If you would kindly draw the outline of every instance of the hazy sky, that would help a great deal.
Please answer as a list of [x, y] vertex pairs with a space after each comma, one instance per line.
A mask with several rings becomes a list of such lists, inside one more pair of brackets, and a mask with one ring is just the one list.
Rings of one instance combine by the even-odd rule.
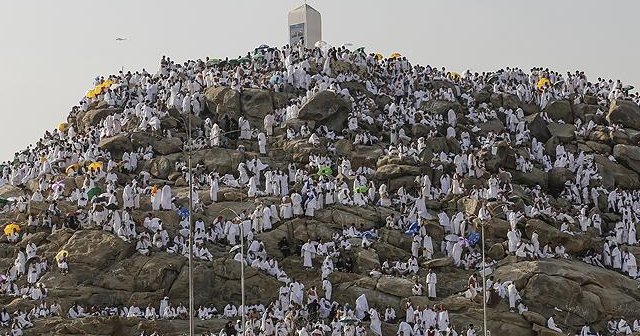
[[[65, 120], [69, 111], [90, 87], [94, 76], [116, 73], [122, 66], [127, 70], [147, 69], [155, 72], [161, 56], [166, 55], [180, 61], [209, 56], [221, 57], [241, 55], [261, 44], [282, 45], [288, 40], [287, 11], [303, 3], [299, 0], [206, 0], [201, 1], [133, 0], [88, 1], [84, 0], [38, 1], [34, 0], [0, 0], [0, 114], [3, 118], [0, 146], [0, 161], [12, 158], [14, 152], [37, 140], [44, 132]], [[309, 0], [309, 4], [322, 13], [324, 40], [334, 45], [350, 43], [387, 55], [397, 50], [415, 63], [443, 66], [455, 71], [473, 70], [482, 72], [512, 65], [528, 69], [534, 66], [546, 66], [562, 71], [582, 69], [593, 79], [598, 76], [618, 79], [639, 87], [640, 69], [636, 64], [640, 49], [637, 38], [640, 27], [638, 0], [535, 0], [417, 0], [413, 1]], [[128, 41], [116, 42], [115, 37], [127, 37]]]

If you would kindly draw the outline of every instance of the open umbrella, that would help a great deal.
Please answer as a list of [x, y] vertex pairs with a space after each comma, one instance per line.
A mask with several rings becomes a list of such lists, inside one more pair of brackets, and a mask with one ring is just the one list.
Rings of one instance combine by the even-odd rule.
[[275, 75], [272, 75], [269, 81], [272, 84], [276, 84], [280, 82], [281, 82], [281, 77], [277, 74], [273, 74]]
[[467, 238], [468, 243], [472, 246], [476, 245], [480, 240], [481, 239], [481, 235], [477, 232], [472, 232], [474, 233], [469, 234]]
[[186, 208], [182, 207], [177, 210], [177, 214], [179, 215], [181, 219], [186, 219], [189, 215], [189, 210]]
[[368, 187], [366, 186], [360, 186], [356, 187], [354, 191], [357, 193], [366, 193], [368, 191]]
[[90, 189], [87, 194], [88, 196], [88, 200], [90, 200], [94, 197], [99, 195], [102, 194], [102, 190], [98, 187], [93, 187], [95, 188]]
[[222, 61], [221, 59], [217, 58], [212, 58], [214, 59], [209, 59], [206, 64], [209, 66], [214, 65], [220, 64]]
[[10, 223], [6, 225], [4, 229], [4, 234], [5, 236], [9, 236], [15, 232], [20, 232], [21, 229], [19, 225], [15, 223]]
[[494, 74], [492, 75], [487, 79], [487, 83], [490, 84], [492, 84], [499, 79], [499, 75], [498, 74]]
[[352, 317], [347, 316], [343, 318], [338, 321], [345, 324], [354, 324], [358, 322], [360, 320], [356, 319], [358, 318]]
[[96, 170], [98, 169], [102, 169], [103, 165], [103, 163], [101, 162], [93, 162], [87, 167], [90, 169]]
[[461, 238], [458, 235], [454, 234], [449, 234], [444, 237], [445, 241], [456, 242]]
[[450, 79], [454, 80], [455, 81], [459, 80], [461, 77], [461, 75], [459, 73], [455, 72], [449, 72], [448, 74]]
[[251, 62], [251, 58], [247, 57], [244, 57], [237, 60], [242, 63], [247, 63]]
[[384, 59], [384, 56], [380, 53], [376, 53], [375, 52], [374, 57], [377, 61], [379, 61]]
[[60, 123], [57, 128], [59, 131], [64, 132], [66, 131], [68, 127], [68, 123]]
[[73, 172], [77, 172], [79, 168], [79, 164], [75, 163], [77, 164], [73, 164], [67, 167], [65, 171], [67, 175], [71, 174]]
[[332, 169], [330, 167], [326, 166], [322, 167], [320, 167], [318, 171], [318, 175], [325, 176], [331, 176], [333, 173]]
[[55, 259], [58, 263], [62, 258], [64, 258], [68, 257], [69, 254], [68, 251], [64, 250], [62, 250], [58, 252], [55, 257]]
[[391, 59], [396, 59], [402, 57], [402, 55], [400, 53], [396, 52], [392, 53], [389, 57]]
[[261, 45], [255, 49], [260, 50], [271, 48], [268, 45], [264, 44]]
[[321, 40], [316, 42], [315, 41], [314, 46], [317, 48], [322, 48], [328, 45], [328, 43], [324, 41]]
[[415, 223], [414, 221], [404, 233], [407, 235], [415, 236], [418, 233], [419, 229], [419, 225], [417, 221]]
[[229, 253], [233, 253], [241, 248], [241, 246], [240, 245], [236, 245], [234, 246], [230, 249]]
[[622, 90], [628, 91], [633, 89], [636, 88], [632, 85], [626, 85], [622, 87]]
[[548, 85], [551, 85], [551, 81], [547, 78], [543, 77], [541, 78], [540, 78], [536, 85], [537, 89], [540, 91], [542, 91], [543, 88]]

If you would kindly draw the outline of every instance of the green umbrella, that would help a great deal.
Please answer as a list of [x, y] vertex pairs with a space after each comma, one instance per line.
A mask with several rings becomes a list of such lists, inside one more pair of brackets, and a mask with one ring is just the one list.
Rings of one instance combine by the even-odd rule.
[[263, 59], [264, 57], [264, 55], [259, 53], [257, 53], [253, 55], [252, 58], [255, 59]]
[[244, 58], [240, 58], [238, 61], [242, 63], [246, 63], [251, 62], [251, 58], [247, 57], [242, 57]]
[[368, 187], [366, 186], [360, 186], [355, 188], [355, 192], [360, 193], [366, 193], [368, 191]]
[[94, 187], [88, 191], [88, 200], [90, 200], [94, 197], [98, 195], [102, 194], [102, 190], [98, 187]]
[[207, 61], [207, 65], [217, 65], [221, 63], [222, 61], [222, 60], [218, 58], [213, 58], [215, 59], [210, 59]]
[[325, 176], [329, 176], [333, 174], [333, 172], [331, 168], [327, 166], [323, 166], [325, 167], [320, 167], [318, 171], [318, 175]]

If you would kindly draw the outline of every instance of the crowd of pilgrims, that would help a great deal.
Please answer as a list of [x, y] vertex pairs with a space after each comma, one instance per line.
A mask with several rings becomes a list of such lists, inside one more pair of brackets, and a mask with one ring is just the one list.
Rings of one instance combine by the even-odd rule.
[[[493, 108], [485, 103], [477, 104], [473, 94], [489, 85], [494, 92], [514, 94], [522, 101], [544, 107], [556, 99], [570, 99], [580, 103], [586, 95], [595, 96], [604, 109], [612, 99], [628, 99], [640, 103], [640, 96], [624, 89], [621, 82], [602, 79], [591, 81], [581, 72], [562, 74], [537, 67], [528, 72], [510, 67], [491, 74], [466, 72], [459, 76], [435, 67], [413, 65], [405, 58], [377, 59], [375, 55], [343, 48], [305, 49], [298, 45], [279, 48], [257, 48], [248, 62], [196, 60], [180, 63], [163, 56], [158, 72], [125, 72], [95, 79], [94, 86], [108, 79], [115, 84], [94, 98], [85, 98], [71, 111], [71, 118], [97, 106], [122, 108], [96, 125], [83, 129], [74, 123], [45, 133], [39, 141], [3, 164], [0, 185], [24, 186], [31, 181], [38, 182], [30, 194], [10, 199], [1, 211], [25, 213], [32, 202], [46, 202], [47, 208], [39, 215], [29, 215], [23, 229], [8, 233], [6, 242], [16, 244], [36, 231], [101, 229], [135, 245], [138, 252], [148, 256], [161, 251], [189, 256], [189, 215], [176, 201], [176, 191], [167, 183], [156, 183], [140, 164], [156, 156], [152, 145], [125, 153], [119, 161], [97, 146], [102, 138], [139, 131], [174, 138], [174, 129], [160, 127], [173, 110], [205, 118], [202, 126], [193, 129], [193, 140], [183, 148], [229, 147], [234, 140], [257, 141], [258, 154], [239, 164], [235, 173], [210, 172], [198, 161], [190, 172], [185, 161], [178, 160], [173, 168], [192, 184], [191, 197], [195, 214], [207, 207], [200, 199], [199, 192], [208, 191], [211, 202], [217, 202], [220, 187], [245, 188], [248, 198], [256, 200], [256, 208], [230, 217], [219, 216], [211, 223], [198, 219], [194, 223], [193, 257], [209, 262], [214, 258], [209, 249], [213, 244], [227, 245], [236, 260], [266, 273], [282, 282], [278, 299], [265, 305], [216, 307], [212, 305], [198, 307], [196, 314], [199, 319], [225, 318], [230, 320], [219, 335], [235, 335], [246, 329], [246, 335], [381, 335], [381, 321], [399, 323], [397, 335], [477, 335], [479, 326], [457, 326], [450, 321], [446, 306], [421, 307], [408, 302], [398, 317], [393, 307], [370, 307], [364, 294], [354, 304], [334, 302], [329, 274], [335, 270], [353, 272], [352, 247], [375, 248], [379, 230], [348, 223], [329, 240], [288, 241], [285, 237], [277, 244], [284, 257], [299, 254], [306, 269], [320, 268], [322, 288], [308, 287], [287, 274], [256, 236], [294, 217], [314, 218], [316, 212], [334, 205], [394, 208], [398, 214], [388, 216], [384, 227], [413, 236], [409, 260], [383, 260], [380, 268], [370, 270], [370, 277], [396, 276], [414, 279], [413, 294], [436, 299], [437, 275], [433, 270], [420, 269], [419, 262], [441, 255], [452, 256], [455, 266], [471, 271], [467, 288], [460, 293], [472, 301], [487, 287], [490, 306], [504, 300], [515, 314], [528, 310], [513, 282], [489, 277], [483, 286], [479, 270], [486, 267], [488, 276], [496, 261], [482, 258], [478, 243], [469, 238], [477, 221], [488, 223], [495, 216], [508, 220], [508, 253], [523, 259], [577, 258], [587, 263], [616, 270], [632, 278], [638, 277], [635, 256], [625, 247], [637, 244], [635, 225], [640, 208], [639, 191], [604, 188], [592, 154], [568, 152], [560, 143], [552, 156], [545, 152], [544, 143], [529, 134], [523, 109]], [[20, 297], [33, 302], [33, 309], [0, 313], [0, 325], [10, 328], [9, 335], [21, 335], [36, 319], [59, 315], [72, 319], [90, 316], [114, 316], [159, 319], [188, 318], [188, 311], [182, 304], [172, 305], [166, 296], [158, 306], [85, 307], [74, 303], [68, 310], [47, 299], [48, 288], [38, 280], [47, 272], [74, 272], [65, 254], [51, 261], [38, 254], [38, 247], [31, 243], [19, 249], [14, 263], [1, 278], [0, 292], [6, 296]], [[563, 166], [576, 175], [559, 194], [573, 205], [570, 210], [553, 208], [548, 194], [539, 187], [525, 188], [531, 199], [522, 211], [510, 209], [511, 177], [509, 172], [489, 173], [479, 152], [494, 151], [501, 142], [524, 149], [517, 157], [517, 170], [528, 173], [534, 166], [546, 171]], [[252, 128], [247, 118], [236, 120], [206, 110], [204, 89], [223, 85], [239, 91], [249, 88], [296, 92], [298, 96], [265, 117], [263, 126]], [[429, 165], [437, 174], [418, 176], [412, 188], [402, 186], [394, 190], [372, 178], [376, 167], [353, 166], [349, 158], [336, 155], [336, 142], [343, 138], [361, 145], [383, 144], [384, 156]], [[295, 129], [286, 122], [298, 117], [300, 106], [322, 90], [331, 90], [353, 104], [344, 131], [304, 124]], [[592, 230], [607, 238], [602, 249], [571, 257], [560, 244], [541, 246], [537, 231], [527, 237], [521, 230], [523, 221], [542, 216], [558, 221], [561, 231], [577, 236]], [[271, 166], [261, 160], [279, 128], [289, 141], [303, 141], [325, 150], [309, 155], [308, 165]], [[460, 101], [472, 126], [504, 116], [505, 128], [500, 132], [480, 132], [479, 127], [458, 125], [458, 114], [450, 109], [445, 116], [420, 110], [424, 101]], [[462, 196], [481, 201], [478, 213], [470, 216], [464, 212], [433, 212], [425, 205], [432, 200], [439, 201]], [[436, 152], [430, 162], [421, 162], [421, 155], [433, 135], [458, 139], [461, 153]], [[371, 94], [392, 97], [381, 113], [375, 113], [371, 97], [344, 88], [343, 82], [361, 82]], [[175, 211], [182, 215], [178, 230], [170, 233], [154, 212]], [[447, 234], [442, 242], [434, 242], [422, 222], [436, 219]], [[608, 323], [609, 332], [640, 331], [640, 321], [630, 324], [619, 318]], [[616, 213], [621, 218], [612, 231], [603, 230], [601, 211]], [[599, 124], [576, 118], [577, 134], [587, 136]], [[64, 176], [83, 177], [82, 186], [65, 195]], [[432, 128], [428, 137], [412, 137], [410, 125], [421, 124]], [[364, 72], [335, 72], [338, 63], [351, 63]], [[463, 185], [467, 177], [487, 180], [483, 187]], [[78, 211], [63, 214], [59, 202], [74, 204]], [[132, 210], [149, 211], [140, 223], [133, 219]], [[134, 178], [128, 183], [120, 182], [117, 172], [130, 173]], [[242, 234], [247, 246], [245, 256], [236, 247]], [[582, 336], [598, 334], [587, 326], [576, 332]], [[450, 82], [451, 86], [434, 87], [425, 85], [432, 81]], [[281, 202], [262, 201], [263, 196], [276, 196]], [[540, 89], [537, 84], [543, 76], [550, 82]], [[384, 131], [377, 133], [368, 130], [374, 124]], [[99, 195], [89, 195], [96, 186], [102, 188]], [[551, 316], [547, 327], [558, 329]], [[248, 318], [245, 326], [239, 323], [242, 314]], [[618, 125], [607, 125], [606, 129], [613, 132]], [[488, 208], [488, 200], [501, 206]], [[329, 174], [316, 173], [330, 167]], [[607, 204], [599, 203], [603, 194]]]

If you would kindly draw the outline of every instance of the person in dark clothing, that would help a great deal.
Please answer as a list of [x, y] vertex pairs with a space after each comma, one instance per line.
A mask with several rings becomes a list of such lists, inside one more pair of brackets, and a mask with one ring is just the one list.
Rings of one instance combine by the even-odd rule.
[[279, 241], [278, 246], [278, 247], [284, 258], [288, 257], [290, 254], [290, 245], [286, 237], [284, 237]]

